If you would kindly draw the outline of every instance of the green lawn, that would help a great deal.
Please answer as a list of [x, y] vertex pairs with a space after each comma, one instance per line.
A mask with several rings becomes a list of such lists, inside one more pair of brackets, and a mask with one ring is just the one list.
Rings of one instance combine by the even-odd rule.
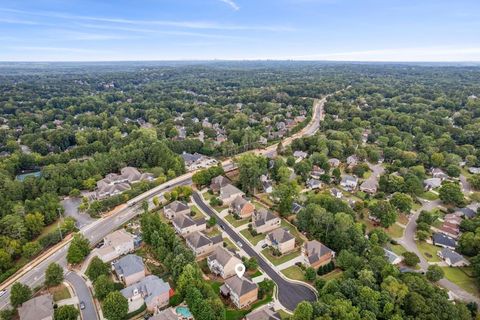
[[221, 230], [216, 226], [214, 227], [209, 229], [206, 233], [208, 236], [213, 237], [221, 234]]
[[231, 320], [240, 320], [242, 319], [249, 313], [253, 310], [259, 308], [259, 307], [268, 303], [272, 301], [273, 299], [272, 295], [270, 295], [265, 297], [261, 300], [259, 300], [254, 303], [247, 309], [237, 310], [239, 309], [227, 309], [226, 312], [226, 319]]
[[192, 212], [195, 213], [195, 216], [192, 217], [195, 219], [196, 219], [200, 218], [205, 217], [198, 207], [194, 205], [193, 205], [190, 207]]
[[262, 250], [262, 254], [271, 262], [276, 266], [293, 259], [299, 256], [301, 251], [297, 250], [288, 253], [281, 256], [276, 256], [272, 255], [271, 250], [270, 248], [265, 248], [267, 249]]
[[51, 288], [50, 291], [52, 292], [53, 298], [54, 301], [58, 301], [66, 299], [71, 298], [71, 296], [68, 289], [65, 285], [62, 284], [54, 288]]
[[250, 201], [252, 202], [257, 210], [262, 209], [268, 209], [265, 205], [255, 200]]
[[205, 199], [208, 203], [210, 199], [214, 197], [214, 195], [209, 193], [208, 190], [206, 193], [205, 191], [202, 195], [204, 199]]
[[438, 195], [430, 191], [428, 191], [418, 196], [421, 198], [432, 201], [438, 199]]
[[251, 235], [250, 231], [247, 229], [243, 230], [240, 233], [247, 238], [248, 241], [254, 245], [258, 244], [257, 243], [265, 238], [265, 235], [263, 234], [259, 234], [256, 236], [255, 237]]
[[418, 249], [422, 255], [427, 261], [432, 262], [439, 262], [442, 260], [437, 256], [437, 252], [441, 249], [431, 244], [421, 241], [416, 241], [416, 242]]
[[442, 267], [445, 273], [445, 278], [452, 282], [456, 284], [463, 289], [477, 296], [480, 296], [480, 292], [475, 279], [466, 274], [470, 272], [470, 268]]
[[[36, 240], [39, 240], [44, 237], [48, 234], [53, 232], [58, 229], [58, 221], [59, 221], [58, 219], [52, 223], [44, 228], [41, 233], [37, 238]], [[61, 222], [60, 220], [60, 224], [61, 226]]]
[[403, 236], [404, 228], [403, 228], [396, 224], [393, 224], [393, 225], [386, 229], [385, 231], [393, 238], [400, 238]]
[[285, 276], [291, 279], [295, 280], [304, 281], [304, 274], [303, 270], [299, 267], [295, 265], [290, 267], [289, 267], [281, 271]]
[[220, 294], [220, 288], [222, 284], [221, 282], [211, 280], [210, 282], [209, 280], [210, 285], [217, 296], [218, 295]]
[[248, 223], [249, 222], [249, 218], [237, 220], [232, 214], [228, 214], [225, 218], [227, 221], [235, 227], [238, 227]]
[[343, 271], [339, 269], [336, 269], [331, 272], [320, 277], [328, 281], [334, 279], [338, 278], [343, 275]]
[[298, 245], [302, 245], [304, 242], [304, 241], [300, 233], [295, 226], [290, 223], [284, 219], [282, 219], [281, 222], [281, 227], [286, 228], [290, 231], [290, 232], [296, 239], [296, 241]]
[[238, 249], [236, 245], [228, 238], [224, 238], [223, 241], [227, 244], [226, 248], [236, 251], [238, 251]]
[[398, 245], [392, 245], [390, 246], [390, 250], [396, 254], [401, 256], [403, 253], [407, 251], [403, 246], [396, 244]]

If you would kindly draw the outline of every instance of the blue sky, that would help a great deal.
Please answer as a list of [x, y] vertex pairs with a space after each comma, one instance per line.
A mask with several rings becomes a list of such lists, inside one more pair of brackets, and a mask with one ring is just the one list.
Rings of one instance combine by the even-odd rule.
[[480, 1], [475, 0], [250, 0], [35, 0], [1, 0], [0, 5], [0, 61], [84, 61], [107, 60], [189, 60], [218, 59], [286, 59], [311, 60], [402, 61], [480, 61]]

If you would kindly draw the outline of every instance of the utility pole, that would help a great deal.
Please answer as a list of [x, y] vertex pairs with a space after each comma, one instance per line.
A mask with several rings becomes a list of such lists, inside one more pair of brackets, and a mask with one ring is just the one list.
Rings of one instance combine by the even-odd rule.
[[57, 208], [58, 215], [59, 219], [57, 224], [59, 232], [60, 232], [60, 236], [62, 241], [63, 241], [63, 237], [61, 228], [60, 227], [60, 221], [62, 216], [61, 213], [61, 208]]

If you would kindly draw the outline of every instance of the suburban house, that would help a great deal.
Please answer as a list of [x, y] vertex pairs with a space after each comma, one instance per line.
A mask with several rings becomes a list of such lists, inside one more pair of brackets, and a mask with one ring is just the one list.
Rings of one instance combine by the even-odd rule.
[[274, 215], [273, 213], [266, 209], [260, 209], [253, 214], [252, 226], [254, 230], [258, 233], [263, 233], [268, 232], [280, 226], [281, 222], [280, 218]]
[[314, 268], [316, 268], [329, 263], [335, 256], [335, 252], [330, 249], [317, 240], [314, 240], [303, 243], [305, 244], [302, 246], [302, 255], [304, 259], [305, 264]]
[[304, 207], [301, 205], [295, 202], [292, 205], [292, 211], [294, 214], [298, 214]]
[[121, 229], [111, 233], [104, 237], [104, 245], [97, 250], [97, 254], [100, 259], [104, 262], [108, 262], [128, 253], [133, 252], [134, 248], [134, 236], [123, 229]]
[[286, 253], [295, 249], [295, 238], [288, 229], [281, 228], [277, 228], [266, 236], [265, 241], [268, 245], [279, 251], [282, 254]]
[[190, 212], [190, 207], [185, 203], [177, 200], [170, 203], [164, 207], [164, 213], [165, 217], [171, 220], [178, 214], [183, 214], [188, 215]]
[[100, 199], [120, 194], [125, 191], [130, 189], [130, 185], [144, 180], [148, 181], [152, 181], [154, 178], [152, 174], [148, 173], [140, 173], [136, 168], [132, 167], [125, 167], [120, 170], [120, 174], [112, 173], [106, 175], [104, 179], [97, 181], [97, 189], [94, 195], [95, 198]]
[[219, 198], [222, 200], [224, 205], [229, 205], [239, 196], [244, 196], [244, 192], [237, 188], [231, 184], [228, 184], [220, 188], [220, 194]]
[[191, 171], [199, 169], [208, 167], [209, 165], [213, 165], [217, 163], [215, 159], [208, 157], [198, 153], [191, 154], [184, 151], [181, 156], [184, 161], [186, 167], [188, 171]]
[[442, 169], [438, 168], [434, 168], [431, 170], [431, 174], [433, 178], [438, 178], [442, 180], [442, 181], [449, 178], [449, 177]]
[[435, 189], [441, 186], [442, 180], [439, 178], [428, 178], [430, 179], [425, 179], [423, 182], [425, 190], [430, 190]]
[[458, 224], [454, 224], [450, 222], [446, 221], [443, 222], [443, 223], [438, 229], [440, 232], [455, 239], [459, 237], [460, 233], [460, 228]]
[[279, 313], [275, 311], [272, 307], [266, 305], [254, 310], [245, 316], [244, 320], [281, 320], [281, 317]]
[[242, 260], [238, 258], [231, 252], [221, 246], [217, 246], [214, 250], [212, 254], [207, 258], [207, 263], [209, 268], [211, 272], [225, 279], [230, 277], [236, 274], [235, 266], [242, 263]]
[[175, 230], [179, 235], [184, 236], [198, 231], [202, 231], [206, 229], [206, 222], [204, 218], [194, 219], [188, 214], [176, 214], [172, 222]]
[[262, 175], [260, 178], [261, 183], [262, 185], [262, 189], [263, 189], [265, 193], [272, 193], [273, 191], [273, 184], [271, 180], [265, 175]]
[[170, 297], [174, 294], [173, 290], [167, 282], [154, 275], [149, 275], [140, 281], [125, 288], [120, 291], [123, 296], [128, 300], [128, 311], [129, 313], [140, 309], [145, 302], [148, 311], [155, 312], [158, 308], [162, 308], [168, 305]]
[[480, 167], [469, 167], [468, 169], [469, 173], [474, 174], [480, 174]]
[[467, 219], [471, 219], [475, 217], [477, 214], [477, 209], [473, 209], [475, 208], [471, 205], [466, 207], [457, 209], [457, 210], [455, 213]]
[[340, 185], [347, 190], [352, 190], [356, 189], [358, 183], [358, 179], [356, 176], [347, 175], [343, 176], [340, 184]]
[[307, 179], [306, 184], [307, 188], [312, 189], [318, 189], [322, 187], [322, 185], [321, 181], [317, 179], [312, 178], [308, 180]]
[[349, 167], [353, 167], [357, 165], [358, 163], [358, 158], [354, 155], [347, 157], [346, 161], [348, 166]]
[[301, 151], [295, 151], [293, 154], [293, 156], [296, 160], [296, 162], [299, 162], [307, 158], [308, 157], [308, 153]]
[[45, 294], [40, 296], [33, 298], [23, 303], [18, 309], [18, 313], [20, 320], [54, 320], [54, 305], [53, 298], [51, 294]]
[[215, 193], [221, 192], [220, 191], [220, 189], [231, 183], [229, 179], [221, 175], [216, 177], [215, 177], [211, 180], [210, 189]]
[[142, 258], [133, 254], [129, 254], [112, 263], [113, 269], [114, 269], [118, 279], [123, 282], [127, 286], [133, 284], [139, 281], [145, 277], [145, 267]]
[[325, 170], [321, 168], [318, 166], [314, 165], [310, 174], [310, 177], [316, 179], [320, 179], [320, 178], [324, 173], [325, 175]]
[[443, 218], [444, 221], [454, 225], [460, 225], [462, 221], [461, 215], [457, 215], [457, 213], [452, 213], [454, 214], [446, 214]]
[[213, 252], [215, 248], [223, 244], [223, 239], [221, 235], [210, 237], [201, 232], [195, 232], [190, 234], [186, 238], [186, 243], [189, 248], [193, 251], [196, 257], [201, 257], [209, 254]]
[[339, 189], [333, 188], [330, 191], [331, 195], [338, 199], [342, 198], [343, 194]]
[[385, 256], [388, 260], [390, 264], [396, 265], [400, 263], [403, 260], [402, 257], [389, 250], [384, 248]]
[[360, 186], [360, 190], [366, 193], [373, 194], [374, 194], [377, 192], [378, 186], [379, 185], [376, 177], [371, 176], [363, 182]]
[[437, 255], [443, 260], [444, 260], [447, 265], [451, 267], [459, 267], [468, 266], [470, 263], [460, 254], [448, 248], [445, 248], [437, 252]]
[[230, 206], [232, 212], [238, 215], [239, 217], [243, 218], [247, 218], [251, 216], [254, 212], [255, 211], [255, 207], [252, 203], [241, 196], [237, 196]]
[[336, 158], [332, 158], [327, 161], [331, 168], [335, 168], [339, 166], [341, 162], [340, 161], [340, 160]]
[[182, 318], [178, 315], [177, 314], [173, 307], [169, 307], [160, 311], [149, 318], [147, 319], [150, 320], [178, 320]]
[[447, 248], [454, 250], [456, 247], [456, 242], [453, 238], [446, 235], [442, 233], [437, 233], [439, 232], [432, 234], [432, 240], [434, 245], [442, 247]]
[[251, 280], [245, 277], [240, 278], [236, 275], [225, 280], [224, 284], [220, 287], [220, 291], [223, 296], [229, 297], [233, 304], [238, 308], [243, 308], [251, 304], [257, 300], [258, 294], [258, 285]]

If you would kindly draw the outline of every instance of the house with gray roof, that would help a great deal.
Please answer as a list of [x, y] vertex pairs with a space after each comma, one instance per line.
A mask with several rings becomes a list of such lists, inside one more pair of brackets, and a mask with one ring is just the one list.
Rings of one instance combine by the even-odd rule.
[[468, 170], [471, 174], [480, 174], [480, 167], [469, 167]]
[[109, 234], [104, 237], [104, 243], [102, 247], [96, 250], [98, 257], [104, 262], [108, 262], [118, 258], [123, 255], [128, 253], [133, 252], [135, 246], [134, 241], [134, 236], [123, 229], [120, 229]]
[[235, 266], [242, 263], [242, 260], [238, 258], [235, 254], [226, 249], [221, 246], [217, 246], [214, 250], [212, 254], [208, 256], [207, 260], [207, 264], [211, 272], [225, 279], [230, 277], [236, 274]]
[[51, 294], [45, 294], [40, 296], [33, 298], [25, 302], [18, 308], [18, 312], [20, 320], [53, 320], [54, 312], [54, 307], [53, 298]]
[[333, 259], [335, 255], [334, 251], [330, 249], [320, 242], [316, 240], [306, 241], [302, 247], [302, 255], [304, 259], [304, 263], [309, 266], [316, 268], [329, 263]]
[[423, 182], [425, 190], [430, 190], [435, 189], [441, 186], [442, 180], [439, 178], [428, 178], [430, 179], [425, 179]]
[[390, 264], [396, 265], [400, 263], [403, 260], [402, 257], [389, 250], [384, 248], [383, 251], [384, 249], [385, 256], [388, 260]]
[[282, 254], [284, 254], [295, 249], [295, 238], [290, 232], [287, 228], [277, 228], [267, 235], [265, 239], [265, 243], [277, 250]]
[[341, 180], [340, 185], [345, 189], [350, 191], [356, 189], [358, 183], [358, 179], [356, 176], [348, 175], [344, 175]]
[[136, 255], [132, 254], [128, 254], [112, 264], [118, 279], [128, 286], [139, 281], [145, 277], [145, 267], [142, 258]]
[[218, 193], [222, 187], [224, 187], [229, 184], [231, 184], [231, 181], [227, 178], [224, 176], [220, 175], [216, 177], [214, 177], [211, 181], [210, 188], [214, 193]]
[[272, 307], [266, 305], [254, 310], [245, 316], [245, 320], [281, 320], [281, 317], [279, 313], [275, 311]]
[[311, 178], [307, 180], [306, 183], [307, 188], [312, 190], [314, 189], [318, 189], [322, 187], [322, 182], [319, 180], [317, 179]]
[[246, 195], [242, 191], [231, 184], [228, 184], [220, 188], [220, 193], [219, 197], [222, 201], [224, 205], [230, 205], [238, 196], [242, 196]]
[[217, 247], [223, 244], [223, 240], [222, 235], [219, 235], [211, 237], [201, 232], [195, 232], [186, 236], [186, 243], [188, 247], [192, 250], [197, 258], [205, 256], [211, 254], [215, 249]]
[[165, 217], [171, 220], [178, 214], [183, 214], [188, 215], [190, 212], [190, 207], [185, 203], [177, 200], [170, 203], [164, 207], [164, 213]]
[[107, 174], [102, 180], [97, 181], [97, 189], [94, 196], [98, 199], [102, 199], [123, 193], [125, 191], [130, 189], [132, 184], [142, 181], [150, 181], [154, 180], [153, 174], [148, 173], [140, 173], [137, 168], [131, 167], [125, 167], [120, 170], [120, 174], [112, 173]]
[[295, 202], [293, 203], [292, 204], [292, 211], [294, 214], [298, 214], [304, 207], [301, 205]]
[[149, 275], [143, 279], [121, 290], [121, 294], [128, 300], [128, 312], [131, 313], [141, 308], [145, 303], [148, 311], [155, 312], [158, 308], [162, 308], [168, 305], [170, 297], [173, 295], [173, 290], [170, 286], [169, 283], [154, 275]]
[[327, 161], [330, 166], [330, 167], [335, 168], [339, 166], [341, 162], [340, 161], [340, 160], [336, 158], [332, 158]]
[[456, 212], [455, 213], [467, 219], [471, 219], [475, 217], [477, 214], [476, 208], [475, 210], [473, 206], [469, 206], [462, 208], [458, 208]]
[[437, 255], [443, 260], [444, 260], [447, 265], [451, 267], [461, 267], [470, 265], [470, 262], [467, 260], [460, 254], [448, 248], [445, 248], [437, 252]]
[[197, 219], [193, 219], [189, 214], [176, 214], [172, 222], [175, 230], [179, 235], [184, 236], [195, 232], [202, 231], [206, 229], [206, 220], [202, 217]]
[[230, 206], [231, 211], [237, 215], [242, 218], [247, 218], [251, 216], [254, 212], [255, 211], [255, 207], [252, 203], [241, 196], [237, 196]]
[[254, 230], [258, 233], [263, 233], [268, 232], [279, 227], [281, 223], [280, 218], [275, 215], [270, 211], [262, 208], [257, 211], [253, 214], [252, 222], [252, 226]]
[[371, 176], [363, 182], [360, 186], [360, 190], [366, 193], [373, 194], [375, 194], [377, 191], [379, 184], [377, 178], [373, 176]]
[[295, 151], [293, 154], [293, 156], [296, 160], [296, 162], [299, 162], [307, 158], [308, 157], [308, 153], [307, 153], [303, 151]]
[[233, 304], [238, 308], [243, 308], [251, 304], [258, 299], [258, 285], [251, 280], [245, 276], [241, 278], [236, 275], [232, 277], [225, 280], [224, 284], [220, 287], [220, 291], [223, 296], [229, 297]]
[[438, 232], [432, 235], [432, 240], [434, 245], [439, 246], [444, 248], [455, 249], [457, 244], [455, 239], [442, 233]]

